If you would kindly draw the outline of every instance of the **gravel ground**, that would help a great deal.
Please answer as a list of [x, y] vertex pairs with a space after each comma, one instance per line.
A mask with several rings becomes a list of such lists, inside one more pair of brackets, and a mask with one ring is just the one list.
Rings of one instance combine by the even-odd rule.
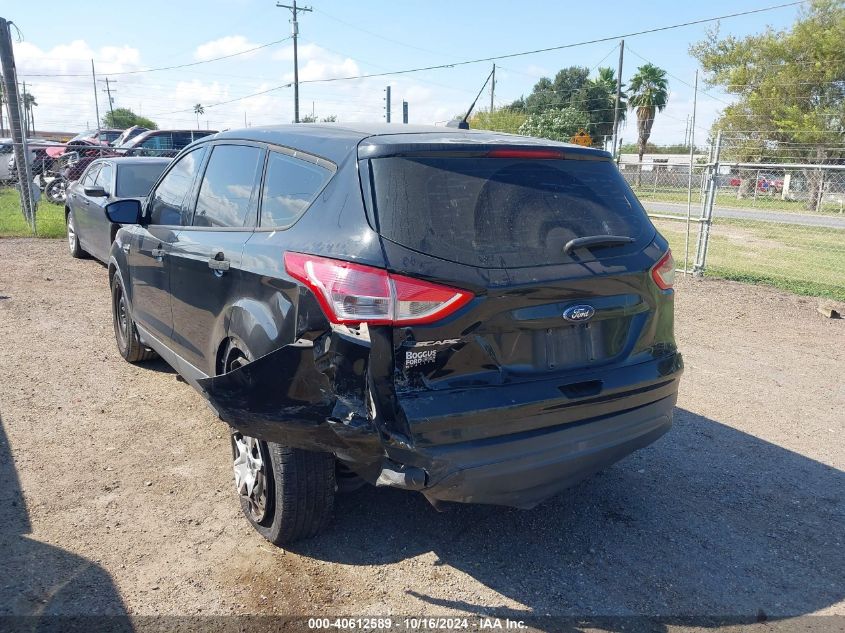
[[681, 280], [677, 285], [677, 333], [687, 366], [673, 430], [656, 444], [531, 511], [469, 506], [439, 515], [420, 495], [368, 488], [337, 499], [335, 522], [326, 533], [287, 552], [267, 545], [243, 520], [233, 489], [227, 432], [197, 394], [162, 363], [133, 368], [118, 356], [113, 340], [106, 269], [94, 261], [71, 260], [61, 241], [5, 239], [0, 244], [0, 446], [0, 571], [0, 615], [44, 613], [162, 615], [251, 614], [336, 615], [413, 614], [620, 616], [643, 614], [682, 624], [682, 616], [780, 617], [819, 613], [845, 615], [845, 477], [845, 386], [845, 321], [821, 317], [817, 300], [729, 282]]

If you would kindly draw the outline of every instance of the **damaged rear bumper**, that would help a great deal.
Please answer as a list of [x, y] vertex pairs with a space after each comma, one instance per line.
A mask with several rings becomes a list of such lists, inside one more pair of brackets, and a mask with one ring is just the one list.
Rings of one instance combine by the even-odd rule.
[[530, 508], [616, 462], [636, 450], [652, 443], [670, 429], [676, 394], [636, 409], [599, 418], [566, 424], [555, 428], [474, 442], [469, 445], [453, 445], [428, 451], [432, 461], [452, 471], [435, 484], [424, 489], [423, 493], [432, 501], [478, 503]]
[[331, 452], [371, 483], [421, 491], [431, 502], [459, 502], [531, 507], [661, 437], [670, 427], [682, 365], [679, 353], [630, 368], [600, 372], [601, 378], [585, 384], [602, 383], [599, 392], [579, 393], [555, 380], [433, 392], [397, 393], [371, 376], [391, 373], [374, 367], [369, 344], [336, 333], [324, 339], [285, 346], [230, 373], [197, 381], [219, 417], [244, 434], [298, 448]]

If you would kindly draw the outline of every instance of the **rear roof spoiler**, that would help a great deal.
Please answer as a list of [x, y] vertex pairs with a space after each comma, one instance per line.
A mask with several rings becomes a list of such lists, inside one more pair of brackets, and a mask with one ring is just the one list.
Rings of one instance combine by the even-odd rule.
[[358, 159], [365, 159], [387, 157], [419, 157], [436, 155], [441, 157], [494, 158], [557, 159], [609, 161], [613, 159], [609, 152], [572, 145], [559, 144], [547, 145], [524, 143], [506, 143], [446, 141], [441, 139], [428, 142], [417, 136], [416, 140], [407, 139], [404, 143], [392, 139], [388, 142], [383, 142], [384, 136], [369, 137], [358, 145]]

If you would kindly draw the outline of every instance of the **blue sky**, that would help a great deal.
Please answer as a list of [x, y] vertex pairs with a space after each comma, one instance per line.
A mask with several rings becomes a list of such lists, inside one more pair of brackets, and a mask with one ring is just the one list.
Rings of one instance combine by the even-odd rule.
[[[774, 5], [777, 0], [713, 1], [706, 3], [660, 0], [634, 2], [446, 1], [406, 2], [315, 0], [300, 18], [300, 79], [322, 79], [447, 63], [581, 41]], [[114, 73], [196, 62], [278, 40], [290, 34], [289, 11], [275, 7], [275, 0], [150, 0], [142, 3], [77, 1], [50, 3], [8, 0], [3, 5], [2, 16], [17, 23], [25, 39], [15, 46], [19, 78], [27, 81], [40, 106], [35, 111], [37, 128], [73, 131], [95, 123], [90, 61], [93, 57], [99, 73]], [[128, 107], [156, 120], [161, 127], [195, 127], [197, 121], [190, 108], [198, 102], [208, 105], [199, 125], [217, 129], [291, 121], [293, 116], [293, 90], [288, 88], [218, 106], [209, 104], [232, 100], [289, 82], [293, 78], [290, 41], [237, 57], [176, 70], [113, 76], [116, 106]], [[411, 123], [441, 123], [467, 108], [491, 68], [490, 62], [392, 77], [301, 85], [301, 112], [338, 116], [340, 121], [382, 120], [384, 86], [392, 85], [394, 121], [401, 118], [401, 101], [408, 100]], [[682, 142], [687, 116], [692, 110], [692, 82], [697, 63], [687, 54], [689, 44], [702, 38], [710, 24], [627, 38], [623, 79], [627, 80], [646, 59], [668, 70], [671, 90], [669, 108], [657, 118], [651, 139], [658, 143]], [[499, 61], [495, 102], [500, 106], [530, 91], [536, 80], [566, 66], [617, 66], [617, 42], [606, 42]], [[787, 28], [798, 15], [798, 6], [721, 21], [720, 33], [744, 36], [768, 27]], [[709, 87], [710, 95], [699, 94], [697, 141], [703, 141], [712, 121], [729, 98]], [[636, 130], [632, 124], [623, 131], [624, 141], [634, 140]], [[101, 113], [107, 106], [105, 93], [99, 92]], [[479, 102], [489, 105], [489, 92]]]

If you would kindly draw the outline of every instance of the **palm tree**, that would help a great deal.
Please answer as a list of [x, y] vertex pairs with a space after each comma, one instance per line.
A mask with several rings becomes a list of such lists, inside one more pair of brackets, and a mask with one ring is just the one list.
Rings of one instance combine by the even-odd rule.
[[200, 125], [199, 124], [199, 117], [200, 115], [204, 115], [204, 108], [201, 103], [197, 103], [194, 107], [193, 109], [196, 116], [197, 122], [197, 128], [199, 129]]
[[33, 108], [38, 106], [34, 96], [26, 91], [23, 95], [23, 102], [25, 117], [26, 118], [28, 112], [28, 121], [29, 125], [25, 127], [30, 133], [34, 133], [35, 129], [34, 120], [34, 112]]
[[649, 63], [638, 68], [629, 85], [629, 107], [636, 110], [637, 119], [639, 163], [641, 163], [657, 112], [665, 110], [668, 100], [668, 81], [666, 77], [666, 71]]
[[[602, 122], [598, 127], [598, 131], [603, 134], [605, 144], [608, 136], [612, 135], [614, 131], [612, 123], [616, 106], [616, 78], [615, 71], [609, 67], [600, 67], [596, 78], [590, 82], [600, 88], [600, 93], [607, 96], [602, 98], [606, 105], [600, 105], [600, 111], [596, 114], [600, 115]], [[618, 119], [619, 126], [624, 123], [626, 119], [627, 101], [627, 96], [624, 91], [620, 91]], [[592, 103], [590, 107], [595, 107]]]

